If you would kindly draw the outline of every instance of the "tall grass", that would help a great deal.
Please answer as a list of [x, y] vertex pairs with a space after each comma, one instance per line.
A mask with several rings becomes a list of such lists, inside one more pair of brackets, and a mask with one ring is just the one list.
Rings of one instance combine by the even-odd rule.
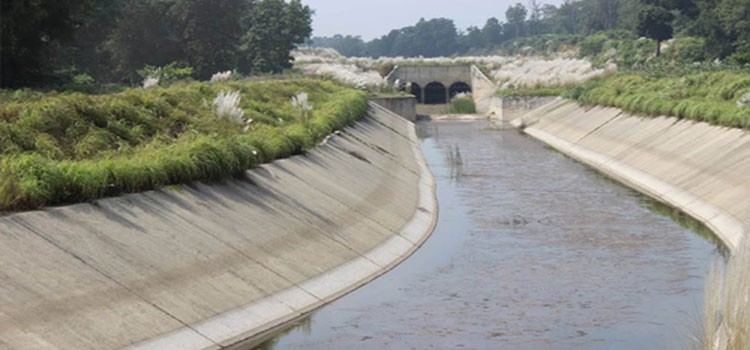
[[743, 350], [750, 349], [750, 239], [745, 238], [724, 267], [714, 267], [710, 273], [706, 286], [706, 290], [704, 330], [704, 337], [703, 350]]
[[[297, 80], [258, 82], [192, 83], [163, 88], [133, 89], [111, 95], [53, 94], [42, 97], [32, 93], [33, 98], [9, 98], [0, 108], [0, 210], [25, 210], [53, 204], [85, 201], [117, 194], [155, 189], [167, 185], [200, 180], [217, 180], [238, 175], [254, 165], [299, 153], [312, 147], [329, 133], [362, 117], [367, 110], [366, 94], [328, 81], [301, 79]], [[236, 91], [239, 97], [231, 103], [252, 120], [252, 124], [239, 123], [231, 118], [218, 118], [212, 100], [222, 91]], [[291, 97], [306, 91], [315, 108], [310, 113], [308, 122], [303, 120], [290, 102]]]
[[662, 115], [707, 122], [711, 124], [742, 128], [750, 127], [750, 109], [738, 103], [746, 93], [750, 93], [750, 75], [746, 71], [728, 71], [705, 72], [658, 77], [633, 73], [621, 73], [608, 78], [587, 82], [570, 90], [567, 95], [583, 103], [617, 107], [629, 112], [647, 115]]

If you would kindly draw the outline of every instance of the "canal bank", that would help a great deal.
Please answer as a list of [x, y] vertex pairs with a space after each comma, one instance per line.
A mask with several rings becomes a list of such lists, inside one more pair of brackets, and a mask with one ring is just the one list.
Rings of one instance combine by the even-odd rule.
[[750, 139], [746, 131], [669, 117], [642, 117], [630, 115], [615, 108], [580, 106], [570, 100], [556, 99], [530, 111], [512, 123], [523, 128], [525, 133], [625, 184], [651, 197], [675, 207], [704, 223], [732, 250], [736, 248], [745, 233], [750, 213], [750, 182], [747, 177], [750, 172]]
[[431, 233], [437, 213], [433, 178], [421, 155], [413, 124], [372, 103], [367, 118], [327, 139], [325, 143], [306, 154], [270, 163], [249, 171], [241, 178], [216, 184], [196, 183], [179, 187], [0, 217], [0, 349], [213, 349], [252, 344], [254, 336], [294, 320], [360, 286], [388, 270], [413, 253]]

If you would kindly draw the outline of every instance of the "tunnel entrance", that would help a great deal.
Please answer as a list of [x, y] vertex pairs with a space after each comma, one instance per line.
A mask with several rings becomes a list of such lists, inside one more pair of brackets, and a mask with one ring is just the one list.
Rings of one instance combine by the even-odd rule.
[[466, 83], [462, 82], [456, 82], [450, 86], [449, 91], [450, 97], [451, 99], [457, 95], [461, 93], [471, 93], [472, 91], [471, 87]]
[[422, 89], [419, 84], [414, 83], [410, 83], [410, 89], [409, 93], [410, 93], [415, 96], [417, 103], [424, 103], [423, 99], [422, 98]]
[[424, 99], [423, 103], [428, 104], [447, 104], [447, 96], [446, 89], [444, 85], [438, 82], [433, 82], [426, 85], [424, 89]]

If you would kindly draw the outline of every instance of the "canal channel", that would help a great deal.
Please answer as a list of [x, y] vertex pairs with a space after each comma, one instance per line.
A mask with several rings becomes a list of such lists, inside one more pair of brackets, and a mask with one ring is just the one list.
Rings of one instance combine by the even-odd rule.
[[721, 263], [722, 249], [704, 231], [687, 228], [663, 213], [672, 211], [513, 130], [496, 130], [489, 122], [419, 122], [418, 127], [423, 152], [436, 178], [440, 215], [434, 234], [410, 259], [375, 281], [312, 314], [309, 318], [263, 345], [258, 349], [695, 349], [693, 339], [700, 335], [705, 275], [711, 264]]

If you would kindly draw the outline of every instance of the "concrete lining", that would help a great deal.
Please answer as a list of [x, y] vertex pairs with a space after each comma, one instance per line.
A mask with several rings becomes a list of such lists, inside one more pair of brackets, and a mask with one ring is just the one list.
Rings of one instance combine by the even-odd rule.
[[702, 222], [714, 232], [730, 250], [734, 250], [744, 236], [750, 210], [750, 183], [745, 175], [750, 171], [750, 150], [747, 146], [750, 139], [745, 131], [668, 117], [646, 118], [630, 115], [614, 108], [577, 106], [574, 102], [558, 99], [523, 115], [512, 123], [517, 126], [529, 125], [523, 130], [529, 135], [621, 182], [651, 197], [680, 209]]
[[261, 340], [258, 336], [295, 320], [379, 276], [408, 257], [428, 238], [436, 222], [435, 182], [420, 151], [414, 124], [371, 102], [368, 117], [329, 139], [309, 153], [267, 164], [247, 172], [243, 178], [210, 185], [196, 183], [173, 189], [147, 192], [92, 202], [0, 217], [0, 349], [219, 349], [250, 345]]

